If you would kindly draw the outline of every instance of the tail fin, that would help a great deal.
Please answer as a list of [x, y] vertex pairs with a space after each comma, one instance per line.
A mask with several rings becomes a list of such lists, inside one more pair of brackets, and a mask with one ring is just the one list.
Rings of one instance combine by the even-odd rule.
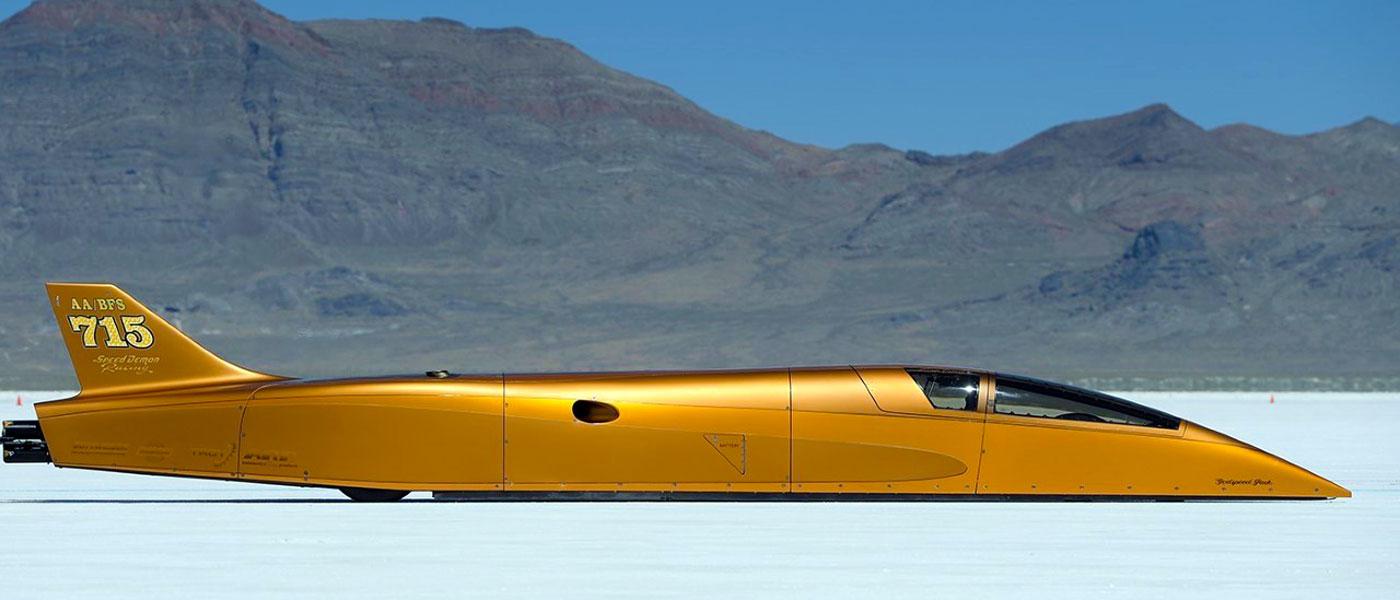
[[194, 386], [278, 380], [282, 378], [251, 371], [225, 361], [202, 347], [116, 286], [108, 284], [47, 283], [47, 292], [84, 395], [128, 393]]

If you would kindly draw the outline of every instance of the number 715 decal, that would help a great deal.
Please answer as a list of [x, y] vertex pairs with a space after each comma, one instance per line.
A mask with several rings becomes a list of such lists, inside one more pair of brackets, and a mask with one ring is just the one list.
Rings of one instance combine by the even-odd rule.
[[104, 346], [108, 348], [127, 348], [146, 349], [153, 345], [154, 337], [150, 329], [144, 325], [145, 315], [125, 315], [117, 317], [107, 315], [99, 317], [90, 315], [69, 315], [68, 320], [72, 332], [81, 334], [83, 348], [99, 348], [98, 332], [99, 328], [105, 332]]

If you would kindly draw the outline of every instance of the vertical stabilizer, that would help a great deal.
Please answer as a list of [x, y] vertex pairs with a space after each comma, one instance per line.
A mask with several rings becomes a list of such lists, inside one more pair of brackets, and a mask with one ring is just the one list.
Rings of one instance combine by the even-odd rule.
[[281, 378], [248, 370], [223, 360], [205, 349], [119, 288], [111, 284], [49, 283], [46, 290], [84, 395], [127, 393], [184, 387], [277, 380]]

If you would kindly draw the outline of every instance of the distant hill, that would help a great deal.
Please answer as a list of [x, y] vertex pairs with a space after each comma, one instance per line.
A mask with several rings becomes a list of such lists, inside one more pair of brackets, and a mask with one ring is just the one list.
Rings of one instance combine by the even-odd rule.
[[252, 368], [301, 376], [399, 372], [698, 367], [867, 362], [963, 363], [1070, 378], [1400, 377], [1400, 127], [1373, 119], [1306, 136], [1287, 136], [1244, 124], [1205, 130], [1162, 104], [1102, 119], [1060, 125], [999, 153], [944, 157], [868, 144], [832, 150], [797, 144], [716, 117], [662, 85], [603, 66], [566, 43], [519, 29], [479, 29], [448, 20], [292, 22], [246, 0], [41, 0], [0, 24], [0, 344], [0, 387], [49, 387], [73, 384], [41, 290], [43, 280], [111, 280], [127, 288], [215, 350]]

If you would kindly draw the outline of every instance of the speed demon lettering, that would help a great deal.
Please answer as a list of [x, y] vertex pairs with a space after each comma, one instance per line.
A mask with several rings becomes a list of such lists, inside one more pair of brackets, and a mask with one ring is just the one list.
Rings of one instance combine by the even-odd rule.
[[71, 331], [80, 334], [83, 348], [125, 348], [146, 349], [151, 347], [154, 342], [153, 332], [145, 325], [146, 316], [142, 315], [99, 316], [91, 315], [69, 315], [68, 321]]

